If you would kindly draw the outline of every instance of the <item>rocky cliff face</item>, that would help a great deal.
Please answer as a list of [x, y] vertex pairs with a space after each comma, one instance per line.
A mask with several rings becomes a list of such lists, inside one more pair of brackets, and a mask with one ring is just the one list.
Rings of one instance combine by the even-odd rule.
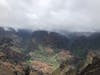
[[53, 66], [39, 61], [35, 61], [31, 64], [27, 64], [24, 62], [25, 63], [21, 62], [21, 63], [12, 62], [12, 59], [8, 59], [6, 55], [2, 52], [0, 52], [0, 75], [99, 75], [100, 73], [100, 56], [99, 52], [95, 51], [90, 51], [88, 54], [86, 59], [82, 66], [80, 68], [76, 68], [78, 67], [74, 65], [76, 64], [68, 63], [67, 64], [68, 60], [67, 62], [65, 61], [55, 70], [53, 72], [52, 67]]
[[6, 54], [2, 52], [0, 52], [0, 75], [54, 75], [52, 74], [59, 75], [56, 73], [62, 72], [59, 74], [64, 74], [65, 75], [65, 72], [69, 72], [71, 68], [72, 70], [73, 66], [66, 64], [68, 63], [63, 63], [60, 67], [59, 72], [55, 72], [57, 71], [53, 69], [52, 65], [44, 62], [38, 61], [34, 61], [30, 64], [26, 64], [25, 62], [21, 62], [17, 63], [10, 58], [8, 58]]
[[99, 75], [100, 73], [100, 52], [96, 51], [92, 51], [94, 52], [90, 51], [88, 54], [86, 61], [84, 65], [81, 69], [80, 71], [80, 75]]
[[60, 65], [60, 67], [54, 71], [52, 75], [99, 75], [100, 73], [100, 52], [96, 51], [90, 51], [87, 56], [86, 60], [84, 60], [83, 66], [82, 64], [80, 68], [79, 68], [76, 66], [71, 64], [67, 64], [66, 62]]
[[[94, 34], [90, 36], [87, 37], [82, 35], [80, 37], [79, 35], [77, 36], [71, 35], [71, 37], [69, 36], [60, 34], [55, 32], [41, 31], [37, 31], [31, 32], [24, 30], [15, 31], [14, 29], [6, 30], [5, 30], [2, 28], [0, 28], [0, 75], [99, 75], [100, 71], [100, 53], [100, 34]], [[91, 51], [93, 50], [88, 51], [89, 48], [98, 49], [97, 51]], [[87, 53], [87, 56], [86, 59], [80, 59], [82, 55], [86, 56]], [[89, 52], [88, 55], [87, 52], [88, 52]], [[79, 64], [81, 63], [82, 65]]]
[[4, 53], [0, 52], [0, 75], [25, 75], [24, 68], [22, 65], [18, 64], [17, 64], [10, 59], [8, 59], [6, 55]]

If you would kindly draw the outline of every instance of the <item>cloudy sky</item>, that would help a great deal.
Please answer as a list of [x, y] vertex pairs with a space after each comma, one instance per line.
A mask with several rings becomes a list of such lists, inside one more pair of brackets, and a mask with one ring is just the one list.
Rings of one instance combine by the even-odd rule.
[[4, 26], [4, 27], [8, 26], [16, 28], [20, 28], [37, 29], [56, 30], [61, 30], [82, 31], [99, 31], [100, 29], [100, 0], [0, 0], [0, 26]]

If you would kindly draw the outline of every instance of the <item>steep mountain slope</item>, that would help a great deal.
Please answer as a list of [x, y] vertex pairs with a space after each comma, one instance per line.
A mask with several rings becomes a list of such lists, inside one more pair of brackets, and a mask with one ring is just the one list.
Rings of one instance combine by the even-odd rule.
[[80, 70], [80, 75], [99, 75], [100, 73], [100, 51], [90, 51], [87, 56], [87, 58], [84, 64], [84, 65]]
[[66, 49], [69, 42], [69, 39], [65, 36], [55, 32], [39, 31], [35, 31], [34, 33], [33, 31], [32, 39], [35, 41], [37, 41], [35, 42], [41, 44], [45, 46], [49, 46], [55, 48], [61, 48], [59, 49], [64, 48]]
[[[65, 36], [63, 33], [51, 32], [39, 30], [40, 31], [31, 31], [23, 29], [20, 29], [16, 31], [12, 28], [7, 29], [5, 30], [4, 28], [0, 27], [0, 73], [1, 73], [0, 75], [6, 75], [8, 72], [8, 75], [53, 75], [77, 75], [75, 74], [84, 75], [91, 75], [91, 70], [93, 70], [93, 75], [98, 75], [99, 71], [100, 71], [99, 68], [100, 67], [99, 62], [99, 55], [98, 55], [100, 48], [100, 33], [92, 33], [92, 34], [86, 33], [86, 34], [81, 32], [80, 34], [76, 33], [72, 33], [68, 32]], [[82, 69], [80, 69], [78, 65], [84, 60], [86, 63], [82, 63], [85, 65], [82, 65]], [[92, 49], [97, 51], [97, 53], [93, 52], [91, 53]], [[86, 61], [85, 58], [87, 54], [88, 54], [89, 58], [88, 56]], [[16, 67], [19, 70], [17, 71], [16, 72]], [[87, 64], [88, 59], [90, 60], [89, 63], [88, 62]], [[90, 55], [96, 55], [94, 56], [96, 57], [92, 56]], [[6, 68], [4, 67], [8, 67], [8, 69]], [[89, 55], [88, 52], [89, 52], [90, 52]], [[96, 70], [94, 69], [95, 67], [96, 69]], [[18, 71], [20, 70], [21, 72]], [[88, 34], [88, 36], [86, 35]], [[4, 72], [5, 71], [7, 72]]]

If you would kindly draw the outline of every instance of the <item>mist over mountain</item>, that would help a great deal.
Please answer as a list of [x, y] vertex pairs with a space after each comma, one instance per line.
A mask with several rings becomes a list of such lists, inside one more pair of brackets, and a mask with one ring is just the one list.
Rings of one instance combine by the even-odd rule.
[[100, 0], [0, 0], [0, 75], [100, 75]]
[[98, 32], [59, 32], [61, 31], [57, 32], [52, 31], [40, 30], [32, 31], [25, 29], [19, 29], [16, 31], [15, 29], [11, 28], [6, 29], [2, 27], [0, 27], [0, 35], [2, 36], [0, 36], [3, 40], [4, 37], [9, 38], [10, 38], [16, 41], [16, 43], [18, 42], [20, 46], [21, 48], [21, 46], [27, 48], [27, 49], [32, 47], [30, 47], [33, 43], [33, 45], [37, 45], [41, 44], [45, 46], [48, 46], [53, 48], [68, 49], [73, 51], [73, 50], [75, 51], [77, 49], [84, 49], [82, 50], [86, 49], [84, 50], [93, 49], [99, 49], [100, 41], [100, 33]]

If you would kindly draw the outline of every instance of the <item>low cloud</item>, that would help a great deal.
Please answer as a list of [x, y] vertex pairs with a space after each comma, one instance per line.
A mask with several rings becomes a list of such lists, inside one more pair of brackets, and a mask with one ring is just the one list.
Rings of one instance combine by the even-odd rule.
[[99, 10], [100, 5], [100, 1], [98, 0], [0, 0], [0, 26], [5, 26], [3, 27], [9, 26], [17, 29], [18, 28], [25, 28], [34, 30], [35, 29], [55, 30], [59, 30], [82, 31], [99, 31], [100, 29], [100, 8]]

